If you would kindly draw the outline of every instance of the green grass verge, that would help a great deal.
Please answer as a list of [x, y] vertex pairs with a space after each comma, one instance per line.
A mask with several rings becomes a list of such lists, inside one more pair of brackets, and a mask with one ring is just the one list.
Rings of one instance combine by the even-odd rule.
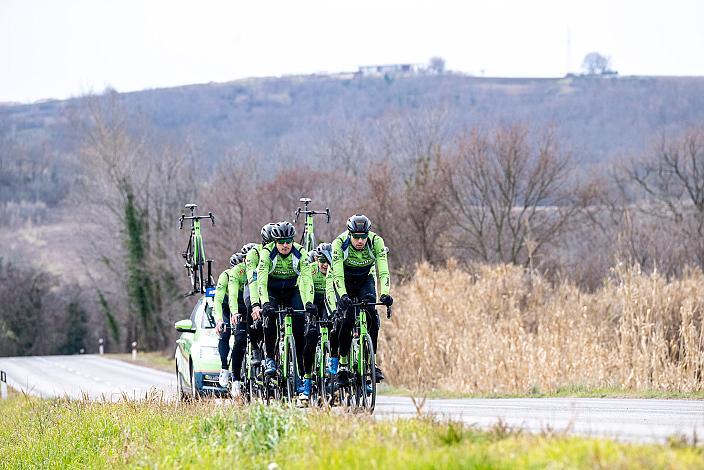
[[137, 365], [168, 372], [175, 372], [175, 361], [173, 351], [164, 352], [160, 351], [156, 351], [154, 352], [139, 352], [137, 356], [137, 360], [133, 362], [131, 353], [115, 353], [105, 354], [104, 357], [111, 359], [115, 359]]
[[527, 467], [584, 468], [701, 468], [704, 463], [704, 450], [673, 441], [673, 445], [631, 445], [602, 440], [557, 436], [537, 436], [511, 432], [500, 426], [488, 431], [480, 431], [454, 423], [421, 418], [402, 420], [374, 420], [366, 416], [341, 415], [257, 405], [244, 408], [207, 401], [188, 405], [155, 401], [147, 402], [98, 403], [58, 400], [47, 400], [18, 396], [0, 404], [0, 466], [8, 468], [182, 468], [233, 466], [248, 468], [267, 468], [272, 462], [283, 468], [523, 468]]
[[665, 399], [681, 399], [704, 400], [704, 391], [684, 392], [653, 390], [632, 390], [613, 387], [604, 387], [600, 388], [575, 385], [576, 386], [563, 387], [551, 392], [546, 392], [535, 388], [522, 394], [516, 393], [465, 393], [434, 389], [422, 391], [416, 391], [401, 387], [397, 387], [381, 384], [378, 388], [379, 395], [415, 397], [422, 396], [428, 398], [444, 398], [448, 399], [459, 398], [586, 398], [642, 398]]

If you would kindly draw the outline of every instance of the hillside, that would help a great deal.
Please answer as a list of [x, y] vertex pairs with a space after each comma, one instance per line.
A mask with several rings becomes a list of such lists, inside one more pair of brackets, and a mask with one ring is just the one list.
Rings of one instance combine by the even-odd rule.
[[[263, 153], [278, 154], [275, 150], [284, 148], [299, 159], [311, 161], [316, 157], [315, 146], [325, 141], [333, 130], [356, 124], [371, 136], [379, 119], [389, 115], [401, 115], [441, 108], [446, 111], [448, 129], [452, 132], [467, 126], [490, 126], [497, 122], [520, 121], [538, 127], [553, 125], [581, 163], [608, 163], [626, 154], [640, 153], [663, 130], [671, 131], [704, 122], [704, 77], [568, 77], [559, 79], [501, 78], [482, 78], [452, 74], [387, 77], [359, 77], [347, 75], [266, 78], [148, 90], [124, 94], [124, 103], [136, 126], [148, 125], [163, 142], [189, 142], [204, 168], [208, 169], [237, 144], [246, 143]], [[0, 201], [37, 200], [53, 205], [63, 197], [75, 172], [71, 156], [76, 146], [70, 117], [81, 110], [81, 97], [76, 99], [0, 107]]]

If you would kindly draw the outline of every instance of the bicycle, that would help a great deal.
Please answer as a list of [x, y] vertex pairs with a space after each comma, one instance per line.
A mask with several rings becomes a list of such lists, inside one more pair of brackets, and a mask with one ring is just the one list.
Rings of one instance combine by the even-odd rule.
[[[205, 293], [206, 289], [214, 285], [212, 274], [212, 260], [206, 260], [204, 244], [201, 232], [200, 219], [211, 219], [213, 226], [215, 225], [215, 219], [211, 211], [207, 216], [195, 215], [196, 204], [186, 204], [185, 208], [191, 211], [190, 217], [182, 214], [179, 219], [179, 229], [182, 230], [184, 220], [192, 220], [191, 232], [186, 250], [181, 254], [186, 261], [184, 265], [188, 272], [192, 288], [191, 292], [184, 294], [186, 296], [190, 296], [197, 293], [201, 294]], [[204, 280], [203, 268], [207, 261], [207, 272], [208, 280]]]
[[322, 406], [329, 407], [333, 405], [334, 383], [334, 377], [330, 374], [328, 366], [330, 358], [331, 350], [329, 338], [329, 332], [332, 327], [332, 322], [329, 318], [325, 310], [321, 319], [309, 319], [309, 322], [313, 322], [319, 326], [320, 332], [319, 339], [316, 348], [314, 364], [313, 363], [312, 378], [311, 403], [316, 403]]
[[[272, 398], [277, 399], [282, 399], [287, 403], [295, 403], [297, 396], [297, 383], [299, 379], [295, 339], [293, 335], [293, 315], [296, 313], [305, 313], [305, 310], [296, 310], [291, 307], [283, 307], [276, 310], [277, 319], [279, 328], [278, 347], [274, 359], [278, 366], [278, 370], [275, 376], [267, 377], [265, 382], [266, 394], [266, 402], [269, 403]], [[264, 322], [272, 321], [271, 317], [266, 317]]]
[[[264, 362], [261, 357], [259, 363], [255, 365], [253, 359], [253, 344], [250, 337], [247, 342], [247, 349], [245, 357], [245, 365], [244, 388], [246, 401], [250, 402], [258, 398], [262, 401], [268, 404], [270, 397], [267, 392], [266, 383], [266, 378], [264, 372]], [[260, 328], [261, 320], [256, 320], [249, 328], [254, 329]], [[263, 351], [262, 344], [258, 345], [260, 351]]]
[[[376, 399], [376, 368], [375, 355], [370, 335], [367, 330], [366, 308], [384, 305], [378, 302], [371, 303], [366, 301], [358, 302], [354, 301], [350, 307], [354, 308], [355, 320], [355, 325], [352, 331], [353, 338], [350, 351], [349, 372], [349, 380], [345, 386], [340, 386], [340, 403], [349, 410], [360, 409], [372, 413], [375, 407]], [[391, 319], [392, 307], [387, 305], [387, 319]], [[371, 393], [367, 393], [367, 386], [371, 386]]]
[[295, 210], [294, 224], [298, 222], [299, 214], [305, 214], [305, 220], [304, 229], [301, 236], [301, 245], [309, 252], [316, 247], [314, 231], [313, 217], [316, 215], [326, 215], [328, 224], [330, 221], [330, 211], [328, 207], [323, 211], [308, 210], [308, 206], [312, 200], [308, 198], [300, 198], [300, 202], [304, 204], [304, 208], [298, 207], [296, 211]]

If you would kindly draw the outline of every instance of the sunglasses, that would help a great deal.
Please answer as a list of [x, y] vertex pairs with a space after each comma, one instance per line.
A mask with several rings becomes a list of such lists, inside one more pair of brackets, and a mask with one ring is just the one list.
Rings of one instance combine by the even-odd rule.
[[290, 244], [293, 242], [293, 238], [280, 238], [282, 239], [277, 239], [276, 242], [278, 244]]
[[319, 258], [317, 258], [318, 263], [323, 264], [328, 264], [328, 262], [327, 258], [321, 257]]
[[367, 239], [368, 237], [368, 233], [351, 233], [351, 237], [357, 239]]

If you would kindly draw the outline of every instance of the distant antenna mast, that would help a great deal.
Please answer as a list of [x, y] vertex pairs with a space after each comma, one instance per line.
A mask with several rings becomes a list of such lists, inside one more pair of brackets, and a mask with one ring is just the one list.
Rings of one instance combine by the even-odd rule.
[[567, 31], [567, 74], [569, 74], [572, 70], [572, 65], [571, 34], [571, 30], [569, 25], [568, 24]]

